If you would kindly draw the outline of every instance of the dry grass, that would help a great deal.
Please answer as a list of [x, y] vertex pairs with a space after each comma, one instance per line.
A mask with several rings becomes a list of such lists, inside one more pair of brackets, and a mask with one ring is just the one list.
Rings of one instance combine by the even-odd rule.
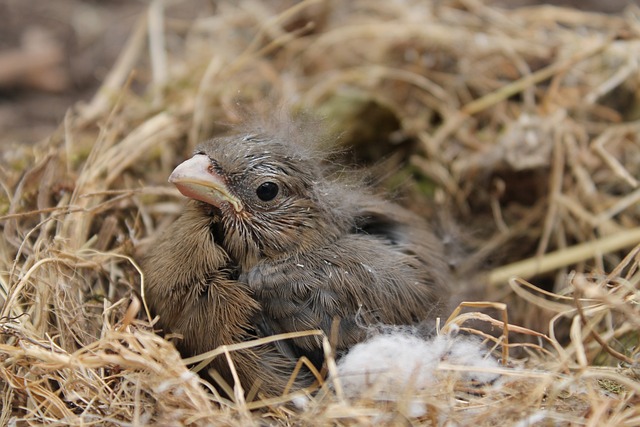
[[[94, 100], [71, 110], [57, 132], [39, 146], [5, 148], [1, 171], [0, 219], [4, 238], [0, 240], [0, 359], [1, 425], [281, 424], [554, 425], [640, 425], [638, 362], [640, 230], [640, 10], [631, 6], [624, 15], [612, 16], [548, 7], [506, 11], [476, 0], [331, 2], [306, 0], [288, 9], [277, 2], [242, 1], [237, 5], [220, 3], [217, 14], [190, 22], [166, 19], [160, 1], [153, 1]], [[282, 101], [332, 116], [335, 99], [375, 101], [400, 120], [399, 136], [417, 141], [408, 160], [414, 177], [402, 185], [415, 201], [427, 198], [419, 182], [430, 181], [434, 200], [476, 231], [476, 251], [458, 264], [460, 271], [488, 284], [481, 299], [507, 303], [511, 325], [506, 326], [506, 311], [494, 310], [492, 316], [463, 311], [443, 325], [467, 327], [469, 320], [487, 322], [503, 334], [485, 337], [505, 363], [500, 383], [473, 389], [449, 375], [439, 388], [384, 402], [366, 394], [356, 400], [342, 394], [338, 379], [331, 378], [301, 411], [279, 403], [291, 400], [287, 395], [274, 401], [232, 402], [219, 396], [187, 369], [172, 346], [152, 332], [152, 320], [134, 294], [143, 277], [134, 260], [143, 246], [180, 212], [182, 197], [165, 183], [171, 168], [199, 142], [217, 131], [219, 122], [237, 122], [243, 108], [265, 113]], [[409, 404], [417, 400], [426, 403], [427, 414], [412, 418]], [[490, 259], [496, 268], [485, 274], [477, 273]], [[442, 366], [443, 372], [455, 372], [466, 367]], [[232, 356], [232, 348], [219, 351]]]

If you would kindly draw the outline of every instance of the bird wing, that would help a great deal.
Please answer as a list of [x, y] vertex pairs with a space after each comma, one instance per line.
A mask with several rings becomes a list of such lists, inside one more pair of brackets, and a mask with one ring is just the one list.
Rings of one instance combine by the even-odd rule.
[[[368, 326], [379, 324], [413, 324], [433, 316], [441, 302], [439, 290], [443, 278], [438, 275], [441, 265], [428, 265], [429, 254], [418, 257], [403, 250], [403, 244], [395, 243], [384, 237], [362, 233], [350, 234], [328, 246], [302, 254], [298, 254], [276, 261], [262, 261], [242, 278], [253, 291], [255, 297], [262, 305], [266, 321], [274, 331], [285, 332], [322, 329], [335, 344], [337, 351], [345, 350], [366, 337]], [[295, 344], [303, 352], [317, 352], [322, 344], [318, 336], [295, 338]], [[421, 250], [418, 244], [411, 252]]]

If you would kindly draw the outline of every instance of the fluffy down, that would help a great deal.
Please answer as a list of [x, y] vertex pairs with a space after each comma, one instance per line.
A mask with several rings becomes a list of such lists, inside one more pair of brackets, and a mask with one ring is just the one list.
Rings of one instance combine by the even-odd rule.
[[[405, 331], [396, 331], [378, 335], [354, 346], [338, 363], [338, 376], [346, 395], [352, 398], [365, 397], [381, 400], [398, 401], [409, 398], [409, 416], [420, 416], [426, 414], [426, 404], [416, 396], [425, 392], [437, 393], [440, 388], [451, 381], [460, 381], [475, 386], [495, 384], [499, 377], [495, 370], [499, 365], [479, 340], [473, 337], [454, 334], [437, 336], [426, 339]], [[457, 369], [448, 369], [453, 365]]]

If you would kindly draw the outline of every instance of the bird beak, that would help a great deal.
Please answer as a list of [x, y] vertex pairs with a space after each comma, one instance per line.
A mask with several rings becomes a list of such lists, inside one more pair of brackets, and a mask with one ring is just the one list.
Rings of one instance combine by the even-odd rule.
[[196, 154], [191, 158], [183, 162], [175, 168], [169, 178], [169, 182], [173, 183], [184, 196], [201, 201], [219, 207], [222, 203], [227, 202], [231, 204], [238, 213], [242, 210], [242, 203], [238, 198], [231, 194], [220, 174], [216, 173], [212, 167], [210, 159], [205, 154]]

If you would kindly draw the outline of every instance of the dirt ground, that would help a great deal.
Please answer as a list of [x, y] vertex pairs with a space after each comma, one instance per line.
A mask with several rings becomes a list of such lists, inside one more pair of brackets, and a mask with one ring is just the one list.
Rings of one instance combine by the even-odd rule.
[[[1, 0], [0, 5], [0, 130], [0, 147], [9, 142], [33, 143], [47, 137], [62, 121], [66, 110], [77, 102], [89, 100], [112, 67], [137, 20], [143, 16], [149, 3], [141, 1], [115, 0], [92, 1], [82, 0], [58, 0], [51, 2], [36, 0]], [[212, 1], [190, 0], [183, 2], [172, 2], [167, 7], [169, 15], [176, 19], [193, 17], [196, 13], [210, 13], [213, 7]]]
[[[66, 110], [77, 102], [89, 100], [107, 74], [125, 43], [136, 20], [143, 16], [149, 3], [141, 1], [113, 0], [57, 0], [53, 2], [38, 0], [1, 0], [0, 5], [0, 147], [10, 143], [33, 143], [49, 136], [62, 121]], [[166, 1], [167, 15], [170, 19], [178, 20], [214, 12], [218, 2], [213, 0]], [[546, 3], [617, 13], [634, 0], [551, 0]], [[495, 0], [506, 7], [540, 4], [540, 0]]]

